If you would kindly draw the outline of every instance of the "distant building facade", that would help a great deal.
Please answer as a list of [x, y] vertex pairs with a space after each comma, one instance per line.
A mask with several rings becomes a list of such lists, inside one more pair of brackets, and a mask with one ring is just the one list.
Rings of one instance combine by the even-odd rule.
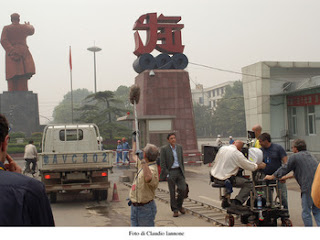
[[234, 82], [235, 81], [229, 81], [224, 83], [210, 87], [204, 89], [202, 84], [197, 84], [195, 89], [191, 89], [192, 97], [194, 103], [198, 103], [198, 104], [207, 106], [214, 111], [217, 107], [218, 106], [218, 102], [224, 95], [226, 86], [232, 86]]
[[[259, 62], [252, 65], [242, 68], [244, 98], [246, 117], [246, 126], [249, 131], [254, 124], [261, 124], [263, 131], [271, 133], [272, 141], [281, 144], [286, 150], [290, 150], [290, 146], [292, 141], [297, 138], [301, 138], [305, 140], [309, 151], [316, 152], [320, 152], [319, 148], [320, 136], [320, 62]], [[319, 158], [320, 153], [316, 155]]]

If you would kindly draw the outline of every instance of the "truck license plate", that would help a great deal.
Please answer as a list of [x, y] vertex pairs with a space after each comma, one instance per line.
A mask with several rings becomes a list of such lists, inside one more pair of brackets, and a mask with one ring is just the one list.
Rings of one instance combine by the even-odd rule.
[[69, 180], [77, 180], [86, 179], [86, 177], [85, 173], [70, 173], [66, 175], [66, 179]]

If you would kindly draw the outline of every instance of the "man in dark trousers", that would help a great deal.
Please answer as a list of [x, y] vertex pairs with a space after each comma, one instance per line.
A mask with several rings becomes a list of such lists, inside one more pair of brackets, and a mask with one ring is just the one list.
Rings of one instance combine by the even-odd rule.
[[[282, 164], [286, 164], [287, 162], [287, 155], [284, 149], [281, 145], [277, 144], [271, 142], [271, 137], [269, 133], [262, 133], [258, 138], [263, 154], [263, 161], [266, 165], [266, 166], [263, 170], [264, 175], [272, 175], [277, 169], [281, 167]], [[287, 193], [287, 189], [286, 185], [285, 180], [281, 180], [278, 184], [278, 186], [281, 191], [282, 204], [285, 209], [288, 209]]]
[[[176, 137], [175, 133], [169, 133], [167, 137], [168, 145], [162, 147], [160, 154], [160, 161], [161, 169], [160, 180], [165, 180], [167, 178], [170, 195], [170, 200], [171, 210], [174, 212], [173, 217], [179, 217], [178, 211], [185, 215], [185, 210], [182, 206], [186, 190], [185, 174], [184, 167], [184, 163], [182, 146], [176, 144]], [[178, 194], [176, 199], [176, 185]]]
[[316, 170], [318, 166], [319, 162], [311, 153], [307, 151], [307, 147], [305, 141], [301, 139], [297, 139], [293, 141], [292, 150], [294, 154], [290, 156], [288, 162], [277, 170], [271, 175], [267, 175], [265, 178], [266, 180], [281, 179], [285, 179], [290, 177], [284, 176], [293, 170], [294, 176], [300, 186], [301, 192], [302, 218], [305, 226], [313, 226], [312, 216], [311, 213], [312, 213], [315, 219], [317, 226], [320, 226], [320, 209], [315, 206], [312, 200], [311, 195], [311, 188]]
[[[32, 173], [32, 175], [35, 174], [36, 170], [37, 162], [37, 150], [34, 144], [33, 140], [30, 140], [28, 145], [25, 146], [24, 158], [26, 162], [25, 169], [23, 173]], [[32, 172], [30, 169], [30, 165], [32, 162]]]
[[8, 131], [9, 133], [8, 123], [5, 117], [0, 114], [0, 226], [54, 226], [54, 221], [49, 201], [46, 193], [44, 184], [38, 180], [25, 176], [21, 174], [21, 169], [11, 157], [7, 153], [9, 138]]

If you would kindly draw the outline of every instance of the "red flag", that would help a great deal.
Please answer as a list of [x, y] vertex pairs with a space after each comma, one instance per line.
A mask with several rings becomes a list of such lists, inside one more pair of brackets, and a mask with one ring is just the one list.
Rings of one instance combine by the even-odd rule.
[[71, 46], [69, 46], [69, 60], [70, 70], [72, 70], [72, 63], [71, 50]]

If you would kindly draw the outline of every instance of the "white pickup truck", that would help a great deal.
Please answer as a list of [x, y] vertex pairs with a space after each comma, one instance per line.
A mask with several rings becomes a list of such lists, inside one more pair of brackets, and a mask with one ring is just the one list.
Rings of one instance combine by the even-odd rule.
[[76, 124], [64, 125], [47, 125], [44, 130], [42, 140], [42, 153], [39, 154], [39, 169], [41, 177], [41, 181], [45, 184], [46, 190], [52, 203], [56, 202], [58, 192], [75, 191], [89, 190], [93, 192], [93, 196], [95, 200], [106, 200], [108, 195], [108, 189], [110, 186], [108, 179], [109, 170], [112, 172], [114, 153], [110, 150], [102, 150], [101, 139], [98, 127], [94, 124]]

